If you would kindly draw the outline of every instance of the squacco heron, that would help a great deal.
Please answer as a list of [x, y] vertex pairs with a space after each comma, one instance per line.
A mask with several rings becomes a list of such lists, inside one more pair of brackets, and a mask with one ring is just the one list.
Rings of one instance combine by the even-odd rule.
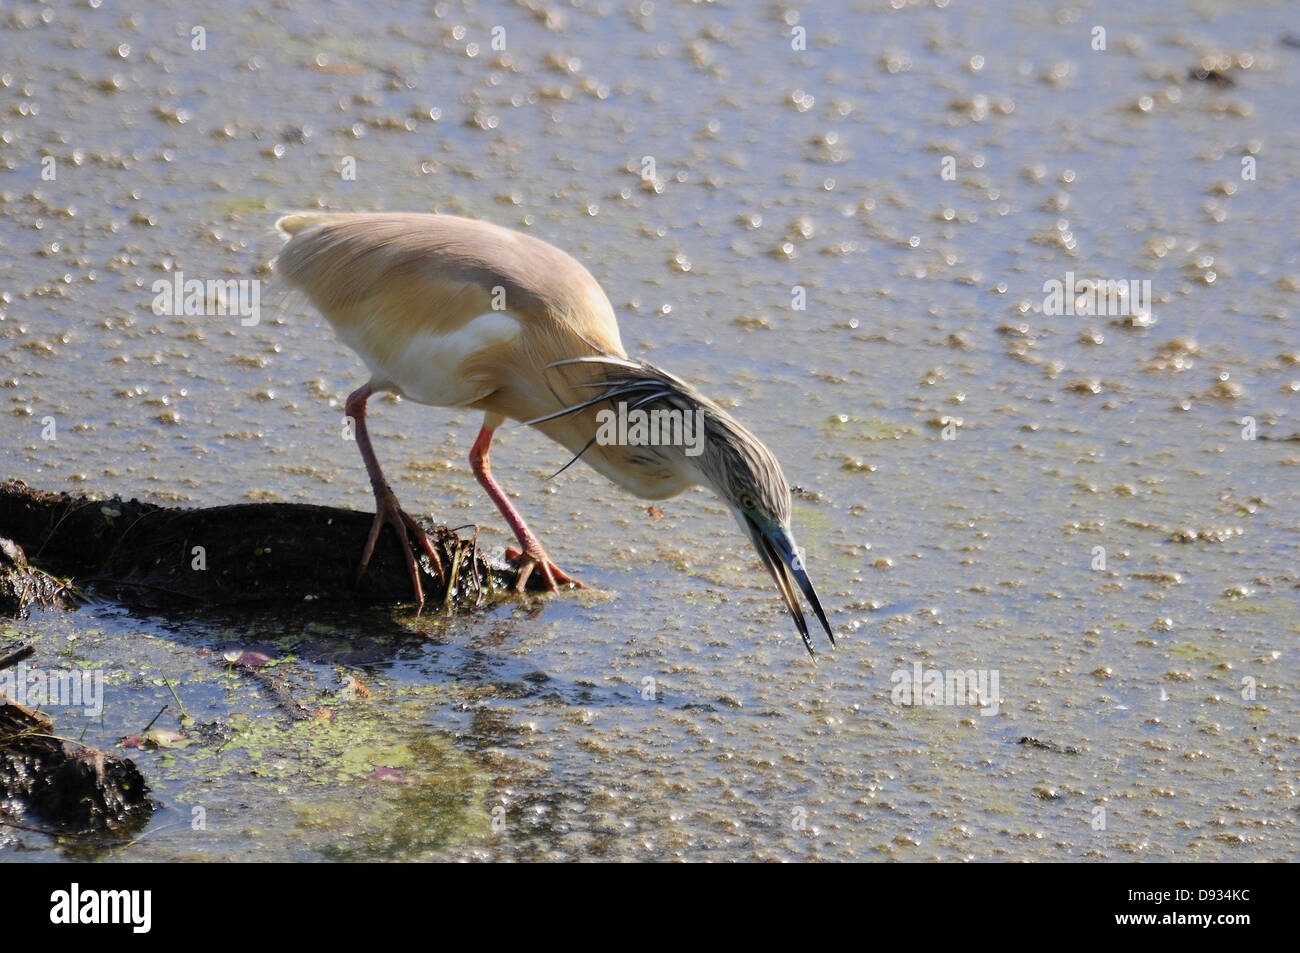
[[[285, 215], [276, 226], [289, 239], [276, 260], [276, 273], [307, 296], [369, 368], [370, 380], [350, 395], [345, 405], [376, 496], [377, 512], [362, 553], [358, 577], [364, 572], [384, 525], [392, 527], [402, 545], [417, 603], [424, 600], [412, 542], [442, 576], [441, 562], [423, 530], [400, 506], [381, 470], [366, 428], [366, 401], [372, 394], [391, 391], [420, 404], [484, 411], [484, 422], [469, 455], [474, 473], [517, 537], [520, 549], [506, 553], [518, 566], [518, 589], [537, 571], [548, 589], [581, 584], [554, 564], [491, 473], [488, 454], [494, 432], [508, 418], [533, 426], [618, 485], [639, 497], [663, 500], [694, 484], [711, 487], [736, 517], [780, 591], [810, 655], [815, 655], [794, 583], [800, 587], [833, 645], [834, 638], [791, 532], [791, 494], [777, 460], [757, 438], [691, 385], [645, 362], [627, 359], [611, 304], [596, 280], [577, 260], [542, 240], [482, 221], [441, 214], [307, 213]], [[657, 412], [659, 421], [698, 422], [703, 431], [693, 447], [683, 439], [663, 441], [634, 428], [603, 427], [611, 413]]]

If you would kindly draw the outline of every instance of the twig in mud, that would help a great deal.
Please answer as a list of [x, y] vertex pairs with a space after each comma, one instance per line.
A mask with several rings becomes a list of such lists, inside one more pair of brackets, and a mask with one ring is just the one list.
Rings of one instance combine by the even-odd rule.
[[25, 659], [30, 657], [35, 654], [35, 648], [33, 644], [27, 643], [10, 653], [4, 656], [0, 656], [0, 670], [10, 667]]
[[162, 675], [165, 684], [179, 708], [183, 720], [188, 720], [189, 718], [184, 706], [166, 675]]
[[141, 736], [145, 735], [167, 709], [170, 704], [165, 704], [154, 717], [145, 727], [141, 732]]
[[463, 550], [459, 545], [453, 555], [443, 602], [443, 607], [444, 611], [449, 611], [451, 606], [451, 601], [455, 588], [461, 563]]

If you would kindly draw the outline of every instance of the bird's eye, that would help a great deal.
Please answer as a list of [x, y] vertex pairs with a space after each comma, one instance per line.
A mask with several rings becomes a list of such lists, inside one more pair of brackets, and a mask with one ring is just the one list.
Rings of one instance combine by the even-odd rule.
[[740, 496], [738, 501], [741, 508], [748, 511], [756, 509], [754, 501], [751, 495], [747, 493], [742, 493]]

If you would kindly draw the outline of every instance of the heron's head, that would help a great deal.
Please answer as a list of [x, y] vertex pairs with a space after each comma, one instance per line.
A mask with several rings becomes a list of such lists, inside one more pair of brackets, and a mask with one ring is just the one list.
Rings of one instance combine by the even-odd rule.
[[[593, 395], [528, 423], [535, 424], [605, 404], [638, 410], [668, 410], [698, 423], [703, 438], [689, 446], [646, 446], [647, 459], [666, 461], [695, 474], [694, 482], [712, 487], [733, 513], [778, 588], [810, 655], [815, 659], [807, 622], [797, 594], [801, 590], [834, 647], [834, 636], [806, 570], [802, 551], [797, 547], [791, 528], [791, 493], [779, 464], [769, 449], [714, 402], [683, 381], [647, 363], [604, 355], [559, 361], [551, 367], [577, 367], [596, 375], [575, 385]], [[575, 460], [598, 441], [594, 436]]]
[[791, 526], [791, 492], [779, 464], [765, 445], [715, 405], [706, 411], [706, 440], [698, 464], [702, 477], [728, 506], [753, 545], [762, 563], [773, 579], [793, 618], [810, 656], [815, 658], [807, 623], [795, 588], [803, 593], [834, 647], [834, 636], [806, 570], [803, 551], [796, 545]]

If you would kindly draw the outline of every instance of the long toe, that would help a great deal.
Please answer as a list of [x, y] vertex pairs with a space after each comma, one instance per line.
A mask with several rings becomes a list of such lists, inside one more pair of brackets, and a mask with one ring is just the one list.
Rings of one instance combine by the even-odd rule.
[[549, 559], [543, 551], [528, 553], [523, 553], [513, 548], [508, 548], [505, 555], [507, 560], [516, 564], [517, 577], [515, 585], [516, 592], [523, 592], [529, 580], [536, 573], [544, 580], [543, 587], [546, 591], [555, 592], [562, 586], [580, 589], [588, 588], [584, 583], [564, 571]]
[[376, 493], [377, 512], [371, 526], [359, 566], [357, 576], [358, 581], [365, 572], [382, 529], [386, 525], [392, 528], [401, 548], [406, 566], [411, 577], [414, 601], [421, 605], [425, 602], [419, 571], [419, 567], [412, 549], [410, 536], [414, 537], [421, 550], [428, 556], [437, 576], [441, 579], [443, 575], [441, 560], [422, 528], [407, 514], [401, 509], [391, 491]]

